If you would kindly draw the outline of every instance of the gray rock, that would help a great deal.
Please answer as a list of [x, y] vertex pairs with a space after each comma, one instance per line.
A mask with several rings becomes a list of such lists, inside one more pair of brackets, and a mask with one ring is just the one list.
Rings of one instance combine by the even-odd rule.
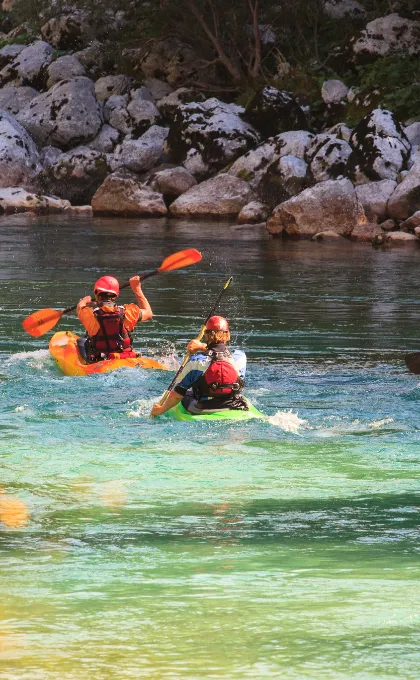
[[420, 53], [420, 22], [404, 18], [395, 13], [376, 19], [368, 23], [358, 39], [353, 43], [353, 52], [356, 58], [377, 57], [383, 56], [404, 50], [410, 55], [416, 55]]
[[41, 41], [37, 41], [22, 50], [15, 59], [3, 68], [0, 72], [0, 87], [9, 84], [18, 86], [24, 85], [32, 86], [36, 88], [40, 88], [45, 84], [47, 69], [53, 58], [53, 50], [51, 46], [45, 42]]
[[398, 231], [388, 232], [388, 239], [387, 239], [390, 244], [399, 245], [414, 245], [418, 246], [419, 242], [417, 235], [409, 233]]
[[226, 104], [213, 97], [200, 104], [199, 103], [182, 105], [176, 109], [168, 138], [168, 146], [171, 158], [176, 163], [185, 163], [189, 149], [195, 149], [200, 153], [204, 163], [214, 169], [221, 169], [247, 151], [249, 147], [257, 144], [259, 140], [258, 134], [251, 125], [243, 121], [240, 115], [241, 109], [232, 104]]
[[263, 177], [259, 186], [258, 193], [264, 202], [272, 208], [282, 202], [300, 193], [307, 186], [308, 168], [307, 163], [302, 159], [292, 155], [287, 155], [276, 159], [269, 165]]
[[30, 189], [34, 188], [38, 175], [42, 169], [38, 152], [34, 142], [24, 128], [17, 122], [15, 118], [5, 111], [0, 111], [0, 187], [20, 187]]
[[129, 134], [134, 137], [138, 137], [154, 124], [160, 119], [159, 111], [153, 103], [144, 99], [136, 98], [129, 101], [127, 95], [112, 95], [105, 105], [104, 114], [105, 118], [113, 127], [117, 129], [125, 135]]
[[47, 87], [49, 89], [55, 84], [65, 79], [71, 79], [78, 76], [82, 76], [86, 73], [85, 68], [74, 55], [65, 55], [60, 57], [50, 64], [47, 71], [48, 72]]
[[404, 129], [404, 133], [412, 146], [416, 146], [420, 145], [420, 122], [415, 122], [410, 125]]
[[406, 219], [412, 215], [420, 209], [420, 161], [418, 161], [410, 170], [400, 184], [399, 183], [389, 200], [387, 208], [389, 216], [402, 220]]
[[345, 141], [329, 135], [330, 134], [320, 134], [314, 138], [307, 152], [307, 159], [309, 163], [312, 176], [315, 182], [320, 182], [332, 179], [339, 179], [346, 176], [346, 169], [348, 160], [352, 152], [350, 145]]
[[352, 132], [352, 131], [349, 127], [342, 123], [338, 123], [326, 131], [330, 137], [333, 136], [337, 138], [337, 139], [341, 139], [347, 142], [349, 142]]
[[41, 34], [44, 39], [56, 48], [62, 50], [75, 49], [87, 44], [92, 37], [92, 29], [85, 14], [78, 12], [72, 12], [74, 13], [52, 18], [41, 27]]
[[168, 133], [167, 129], [154, 125], [147, 130], [139, 139], [125, 139], [122, 144], [117, 147], [114, 154], [113, 169], [117, 169], [123, 167], [135, 172], [143, 172], [152, 168], [159, 160], [163, 152], [163, 145]]
[[95, 84], [95, 93], [98, 101], [105, 101], [113, 95], [123, 95], [129, 92], [132, 86], [132, 79], [124, 75], [108, 75], [97, 80]]
[[93, 81], [85, 77], [78, 77], [69, 81], [62, 81], [53, 86], [48, 92], [38, 96], [24, 109], [18, 114], [19, 120], [39, 144], [44, 145], [51, 144], [66, 149], [91, 141], [98, 133], [102, 124], [102, 113], [100, 105], [95, 98]]
[[174, 92], [173, 87], [166, 82], [153, 77], [145, 78], [144, 84], [146, 88], [150, 91], [153, 97], [154, 101], [158, 102], [160, 100]]
[[198, 218], [207, 216], [230, 217], [236, 217], [244, 206], [248, 203], [251, 196], [251, 189], [247, 183], [237, 178], [227, 174], [220, 174], [192, 188], [174, 201], [170, 207], [170, 213], [176, 217], [194, 217]]
[[268, 216], [268, 208], [265, 204], [260, 201], [251, 201], [243, 207], [238, 215], [237, 220], [238, 224], [258, 224], [262, 222], [265, 222]]
[[416, 228], [420, 226], [420, 210], [418, 210], [410, 217], [401, 224], [400, 227], [403, 230], [411, 231], [415, 231]]
[[279, 157], [289, 155], [295, 156], [305, 161], [307, 151], [313, 141], [314, 135], [311, 133], [304, 130], [297, 130], [295, 131], [288, 131], [280, 134], [275, 137], [275, 154], [279, 156]]
[[25, 45], [15, 44], [11, 44], [9, 45], [5, 45], [0, 51], [0, 68], [2, 68], [15, 59], [22, 51], [25, 47]]
[[135, 89], [131, 91], [131, 99], [133, 100], [148, 101], [154, 103], [155, 103], [155, 101], [151, 91], [146, 87], [145, 86], [141, 86], [140, 88]]
[[338, 20], [348, 17], [356, 18], [363, 17], [366, 13], [365, 8], [356, 0], [326, 0], [324, 4], [324, 12], [332, 19]]
[[63, 154], [62, 150], [58, 149], [57, 147], [51, 146], [46, 146], [40, 150], [39, 156], [42, 164], [44, 168], [46, 168], [55, 165], [59, 157]]
[[321, 91], [321, 95], [324, 102], [328, 104], [333, 104], [338, 103], [345, 99], [347, 95], [349, 88], [340, 80], [336, 80], [333, 79], [324, 81]]
[[10, 188], [0, 189], [0, 213], [18, 213], [30, 211], [42, 214], [49, 213], [61, 213], [71, 205], [68, 201], [59, 199], [55, 197], [45, 196], [38, 193], [34, 194], [26, 191], [20, 187], [8, 187]]
[[409, 158], [411, 149], [410, 144], [401, 126], [390, 111], [380, 109], [376, 109], [362, 119], [351, 134], [350, 143], [353, 150], [348, 162], [348, 173], [355, 184], [359, 184], [386, 179], [396, 180], [400, 171], [404, 169]]
[[86, 69], [91, 77], [95, 78], [105, 69], [105, 58], [106, 50], [105, 45], [94, 39], [86, 48], [74, 53], [74, 55]]
[[105, 153], [112, 153], [119, 142], [121, 136], [120, 132], [111, 126], [106, 124], [104, 124], [99, 133], [87, 146], [92, 149]]
[[328, 230], [334, 231], [344, 236], [349, 236], [357, 224], [366, 222], [366, 218], [351, 181], [347, 179], [325, 181], [307, 189], [298, 195], [282, 203], [276, 207], [268, 221], [267, 226], [269, 232], [276, 235], [283, 232], [293, 237], [308, 237], [320, 232]]
[[42, 173], [41, 180], [44, 187], [53, 194], [69, 200], [72, 203], [83, 205], [89, 203], [94, 193], [104, 180], [110, 170], [106, 155], [86, 147], [81, 146], [59, 156], [55, 164], [48, 167]]
[[253, 96], [246, 109], [246, 118], [264, 137], [273, 136], [287, 130], [295, 129], [299, 130], [305, 127], [306, 121], [305, 114], [292, 93], [285, 90], [279, 90], [273, 87], [264, 87]]
[[[193, 48], [177, 38], [171, 38], [173, 37], [151, 42], [150, 50], [140, 59], [140, 66], [141, 70], [147, 78], [162, 78], [173, 87], [190, 79], [196, 81], [203, 77], [202, 63]], [[206, 77], [207, 81], [214, 70], [211, 67], [207, 70]]]
[[164, 197], [172, 198], [176, 198], [184, 193], [197, 184], [196, 180], [184, 167], [177, 167], [173, 168], [169, 168], [158, 172], [153, 176], [152, 188], [156, 191], [160, 192]]
[[149, 188], [143, 185], [138, 178], [128, 173], [118, 172], [114, 172], [108, 176], [92, 198], [92, 206], [94, 214], [133, 216], [165, 216], [168, 212], [162, 195], [153, 191]]
[[202, 179], [207, 176], [209, 172], [209, 168], [208, 164], [204, 160], [202, 155], [197, 149], [193, 148], [188, 150], [186, 157], [183, 164], [187, 171], [191, 173], [195, 177]]
[[279, 154], [276, 151], [276, 147], [275, 138], [270, 138], [268, 141], [249, 151], [245, 154], [241, 156], [236, 160], [228, 171], [228, 173], [241, 179], [248, 182], [253, 189], [257, 189], [268, 167], [273, 160], [279, 158]]
[[396, 224], [395, 220], [391, 219], [387, 219], [379, 225], [382, 231], [386, 232], [391, 231], [396, 229]]
[[126, 118], [127, 116], [126, 108], [130, 100], [129, 95], [125, 94], [126, 95], [111, 95], [104, 105], [103, 113], [105, 121], [111, 124], [111, 119], [114, 114], [119, 115], [117, 112], [123, 109], [125, 110], [124, 115]]
[[363, 223], [357, 224], [354, 228], [351, 233], [351, 238], [352, 240], [372, 242], [382, 235], [384, 234], [380, 226], [376, 223], [365, 222], [367, 223]]
[[30, 87], [26, 87], [6, 86], [0, 90], [0, 109], [7, 111], [13, 115], [16, 115], [19, 111], [27, 106], [39, 93], [34, 89]]
[[384, 220], [387, 215], [387, 204], [390, 197], [398, 184], [393, 180], [382, 180], [382, 181], [367, 183], [356, 187], [356, 192], [365, 212], [367, 219], [372, 222]]

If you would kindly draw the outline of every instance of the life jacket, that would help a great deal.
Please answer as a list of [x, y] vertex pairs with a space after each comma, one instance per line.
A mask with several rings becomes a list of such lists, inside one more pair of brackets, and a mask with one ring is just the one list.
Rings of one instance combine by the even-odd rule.
[[240, 392], [245, 387], [245, 381], [240, 375], [236, 367], [230, 351], [223, 345], [216, 345], [216, 347], [208, 351], [208, 355], [212, 358], [209, 366], [203, 374], [196, 382], [193, 386], [193, 390], [194, 396], [198, 401], [203, 398], [217, 398], [218, 400], [229, 399]]
[[100, 307], [94, 308], [93, 313], [99, 324], [100, 329], [95, 336], [89, 337], [89, 357], [90, 361], [96, 361], [102, 358], [118, 358], [136, 356], [132, 347], [132, 339], [130, 334], [124, 326], [125, 311], [124, 307], [116, 306], [113, 311], [105, 311]]

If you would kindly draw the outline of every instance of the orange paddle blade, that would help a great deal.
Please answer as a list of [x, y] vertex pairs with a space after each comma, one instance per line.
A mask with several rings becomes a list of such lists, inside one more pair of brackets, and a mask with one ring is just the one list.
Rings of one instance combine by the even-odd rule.
[[34, 337], [40, 337], [54, 327], [61, 317], [63, 312], [47, 308], [35, 312], [29, 316], [23, 321], [22, 326], [27, 333]]
[[193, 264], [197, 263], [201, 261], [202, 257], [201, 253], [195, 249], [188, 249], [176, 252], [164, 259], [161, 265], [158, 269], [159, 272], [164, 272], [186, 267]]

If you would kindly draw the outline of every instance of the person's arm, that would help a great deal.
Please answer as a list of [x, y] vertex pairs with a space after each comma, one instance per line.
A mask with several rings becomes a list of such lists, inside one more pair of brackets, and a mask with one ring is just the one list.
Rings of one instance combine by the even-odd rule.
[[194, 339], [188, 342], [186, 349], [189, 354], [194, 354], [200, 352], [205, 352], [207, 349], [207, 344], [203, 343], [196, 339]]
[[149, 303], [142, 290], [139, 276], [134, 276], [129, 279], [130, 285], [136, 297], [137, 303], [141, 311], [141, 321], [145, 321], [149, 320], [153, 318], [153, 312]]
[[89, 336], [94, 336], [98, 331], [100, 327], [98, 322], [95, 317], [92, 309], [89, 305], [91, 304], [92, 300], [90, 296], [86, 296], [80, 300], [77, 306], [77, 314], [80, 321], [83, 325]]
[[163, 405], [158, 404], [154, 404], [154, 405], [151, 411], [151, 416], [154, 417], [161, 415], [175, 406], [183, 399], [183, 395], [178, 394], [176, 391], [172, 390]]

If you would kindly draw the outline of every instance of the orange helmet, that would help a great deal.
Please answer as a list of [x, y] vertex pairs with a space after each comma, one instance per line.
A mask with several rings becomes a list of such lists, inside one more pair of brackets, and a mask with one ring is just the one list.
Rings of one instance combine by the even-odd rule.
[[227, 319], [223, 317], [219, 316], [211, 316], [206, 323], [206, 330], [219, 331], [229, 331], [229, 325]]
[[119, 287], [119, 283], [117, 279], [111, 276], [103, 276], [97, 280], [94, 286], [94, 290], [95, 294], [101, 292], [110, 293], [118, 296], [120, 291]]

